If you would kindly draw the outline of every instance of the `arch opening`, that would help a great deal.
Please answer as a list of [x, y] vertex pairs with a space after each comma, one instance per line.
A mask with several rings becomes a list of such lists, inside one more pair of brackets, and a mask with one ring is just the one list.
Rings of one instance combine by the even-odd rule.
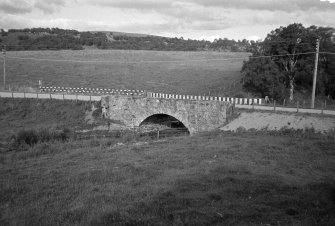
[[178, 136], [189, 135], [190, 133], [189, 129], [179, 120], [174, 117], [170, 115], [164, 114], [155, 114], [148, 117], [143, 121], [140, 123], [140, 127], [147, 129], [149, 131], [155, 131], [159, 130], [160, 131], [160, 135], [164, 137], [173, 136]]

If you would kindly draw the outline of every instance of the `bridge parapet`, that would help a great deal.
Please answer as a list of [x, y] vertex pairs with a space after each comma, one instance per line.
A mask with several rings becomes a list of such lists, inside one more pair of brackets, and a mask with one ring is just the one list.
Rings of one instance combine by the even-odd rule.
[[146, 96], [150, 98], [171, 99], [189, 100], [208, 101], [220, 101], [243, 105], [260, 105], [264, 104], [264, 99], [260, 98], [240, 98], [228, 97], [208, 96], [188, 95], [172, 94], [160, 93], [148, 92], [147, 91]]

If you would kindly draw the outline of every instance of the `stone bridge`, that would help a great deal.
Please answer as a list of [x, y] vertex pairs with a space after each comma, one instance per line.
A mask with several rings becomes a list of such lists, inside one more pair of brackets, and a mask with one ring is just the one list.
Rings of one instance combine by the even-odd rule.
[[198, 132], [210, 131], [218, 128], [226, 123], [227, 119], [233, 113], [233, 104], [225, 101], [211, 100], [178, 99], [170, 98], [154, 98], [149, 95], [141, 97], [137, 96], [107, 95], [102, 97], [101, 102], [103, 109], [106, 109], [108, 117], [111, 119], [119, 121], [130, 127], [135, 127], [140, 126], [143, 121], [151, 116], [162, 114], [172, 116], [183, 124], [189, 131], [191, 135]]

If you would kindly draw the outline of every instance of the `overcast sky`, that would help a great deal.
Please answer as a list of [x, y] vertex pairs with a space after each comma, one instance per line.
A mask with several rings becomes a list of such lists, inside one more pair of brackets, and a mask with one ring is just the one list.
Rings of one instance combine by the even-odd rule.
[[81, 31], [92, 31], [96, 30], [140, 33], [174, 37], [178, 37], [213, 40], [215, 38], [241, 39], [245, 38], [252, 39], [263, 38], [272, 30], [280, 26], [285, 26], [293, 22], [301, 23], [307, 26], [314, 25], [335, 27], [335, 0], [326, 1], [316, 0], [0, 0], [0, 28], [7, 29], [12, 28], [57, 27], [67, 29], [75, 29]]

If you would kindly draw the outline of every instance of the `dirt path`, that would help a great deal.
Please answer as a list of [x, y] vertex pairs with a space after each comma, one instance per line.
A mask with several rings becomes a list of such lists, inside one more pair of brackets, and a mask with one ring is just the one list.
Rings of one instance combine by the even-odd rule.
[[259, 130], [265, 128], [272, 130], [278, 130], [284, 127], [295, 129], [300, 129], [313, 128], [317, 131], [324, 132], [335, 129], [335, 117], [320, 116], [316, 116], [297, 114], [275, 113], [253, 112], [242, 112], [239, 117], [234, 120], [225, 126], [221, 128], [221, 130], [228, 131], [236, 131], [237, 128], [242, 127], [246, 129], [254, 129]]

